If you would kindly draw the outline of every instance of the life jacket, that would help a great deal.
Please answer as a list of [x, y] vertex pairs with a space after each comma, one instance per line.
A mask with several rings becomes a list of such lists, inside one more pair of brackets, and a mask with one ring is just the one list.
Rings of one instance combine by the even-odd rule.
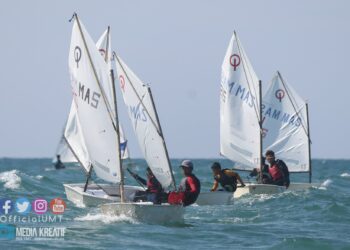
[[213, 178], [224, 188], [227, 186], [231, 186], [234, 190], [237, 188], [237, 178], [234, 176], [230, 176], [225, 173], [226, 170], [230, 170], [228, 169], [223, 169], [220, 174], [218, 177], [218, 175]]
[[270, 174], [273, 181], [277, 181], [281, 179], [283, 179], [283, 173], [282, 171], [276, 163], [273, 166], [269, 167], [268, 172], [269, 170], [269, 174]]
[[158, 193], [162, 191], [162, 187], [158, 180], [153, 176], [149, 178], [148, 177], [147, 184], [147, 191], [151, 193]]
[[[184, 198], [183, 202], [184, 206], [187, 206], [193, 204], [197, 199], [199, 195], [201, 186], [200, 183], [200, 182], [196, 176], [192, 174], [191, 174], [182, 179], [182, 180], [179, 187], [182, 192], [184, 192]], [[191, 188], [190, 183], [193, 183], [195, 187], [193, 191]]]

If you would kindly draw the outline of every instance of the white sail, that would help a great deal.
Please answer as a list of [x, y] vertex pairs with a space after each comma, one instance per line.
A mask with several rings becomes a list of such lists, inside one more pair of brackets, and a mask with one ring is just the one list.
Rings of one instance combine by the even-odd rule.
[[175, 185], [165, 143], [162, 134], [159, 122], [158, 123], [157, 115], [149, 87], [142, 82], [128, 67], [122, 60], [120, 57], [116, 56], [116, 66], [121, 89], [123, 96], [132, 124], [135, 133], [139, 143], [142, 152], [148, 164], [152, 171], [164, 188], [167, 188]]
[[127, 143], [128, 143], [128, 140], [126, 139], [124, 131], [121, 125], [119, 124], [120, 141], [120, 145], [121, 159], [123, 159], [124, 160], [129, 158], [130, 157]]
[[103, 88], [103, 86], [110, 86], [110, 79], [108, 66], [104, 60], [81, 22], [75, 17], [73, 26], [69, 57], [69, 66], [74, 99], [77, 109], [77, 115], [81, 125], [81, 129], [91, 163], [98, 177], [107, 181], [114, 182], [120, 182], [120, 174], [119, 147], [116, 137], [116, 130], [114, 126], [114, 116], [108, 107], [108, 100]]
[[65, 138], [62, 136], [57, 147], [55, 156], [53, 158], [53, 162], [56, 162], [57, 160], [57, 155], [60, 155], [60, 158], [61, 162], [66, 163], [76, 163], [77, 161], [77, 160], [67, 144]]
[[259, 81], [239, 40], [235, 32], [230, 41], [222, 66], [221, 84], [220, 105], [220, 154], [237, 163], [237, 169], [248, 170], [259, 167], [260, 157], [260, 128], [259, 123], [260, 117], [259, 85]]
[[[104, 33], [101, 36], [96, 44], [96, 46], [98, 49], [101, 55], [104, 59], [108, 66], [109, 70], [113, 69], [112, 63], [113, 53], [112, 55], [111, 40], [111, 36], [110, 27], [108, 27]], [[119, 121], [120, 143], [121, 157], [123, 160], [129, 158], [129, 153], [127, 145], [127, 141], [123, 130], [120, 122]], [[112, 84], [107, 85], [109, 86], [103, 86], [105, 92], [109, 103], [110, 109], [115, 117], [114, 100], [113, 90], [114, 91]]]
[[310, 168], [309, 163], [309, 145], [306, 104], [305, 102], [282, 77], [278, 71], [272, 80], [272, 81], [263, 98], [262, 112], [263, 118], [263, 138], [264, 150], [273, 150], [277, 157], [285, 161], [288, 166], [290, 172], [308, 172]]
[[72, 150], [74, 153], [73, 157], [76, 161], [78, 159], [81, 165], [85, 170], [87, 172], [89, 172], [90, 168], [90, 160], [84, 139], [82, 133], [82, 131], [78, 116], [77, 117], [77, 112], [76, 107], [74, 102], [72, 102], [72, 103], [68, 119], [66, 125], [64, 133], [64, 139], [66, 147], [70, 149], [69, 150], [73, 155]]
[[[104, 33], [101, 36], [96, 44], [96, 46], [101, 55], [107, 64], [108, 66], [108, 71], [112, 70], [112, 62], [111, 64], [112, 59], [111, 38], [111, 34], [109, 26]], [[115, 115], [114, 99], [113, 86], [110, 81], [108, 82], [101, 82], [102, 87], [104, 90], [108, 102], [107, 106], [109, 108], [115, 117], [116, 113]]]

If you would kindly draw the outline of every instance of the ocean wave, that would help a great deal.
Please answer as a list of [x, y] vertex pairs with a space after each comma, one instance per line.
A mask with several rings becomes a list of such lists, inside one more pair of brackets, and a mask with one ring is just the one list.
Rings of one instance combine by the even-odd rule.
[[350, 177], [350, 174], [348, 173], [343, 173], [339, 176], [344, 177]]
[[92, 214], [88, 213], [87, 215], [81, 217], [77, 217], [73, 220], [78, 221], [100, 221], [106, 224], [108, 224], [116, 222], [126, 222], [134, 224], [138, 224], [137, 221], [132, 218], [125, 215], [116, 216], [100, 214]]
[[323, 189], [323, 190], [327, 189], [327, 186], [328, 188], [333, 181], [330, 179], [325, 180], [320, 186], [319, 189]]
[[21, 179], [19, 175], [18, 177], [19, 172], [16, 170], [10, 170], [12, 171], [7, 171], [0, 173], [0, 182], [4, 183], [4, 187], [8, 189], [17, 189], [19, 188], [21, 183]]

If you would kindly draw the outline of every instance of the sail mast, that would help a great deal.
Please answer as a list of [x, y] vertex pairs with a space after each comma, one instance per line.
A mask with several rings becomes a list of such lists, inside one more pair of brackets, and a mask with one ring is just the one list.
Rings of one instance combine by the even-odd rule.
[[313, 182], [312, 181], [312, 169], [311, 152], [311, 141], [310, 136], [309, 119], [309, 114], [308, 103], [306, 103], [306, 108], [307, 124], [307, 130], [308, 134], [307, 132], [308, 140], [308, 147], [309, 163], [309, 183]]
[[260, 134], [259, 142], [260, 146], [259, 150], [259, 154], [260, 172], [260, 177], [259, 177], [261, 184], [262, 182], [262, 176], [263, 164], [262, 160], [263, 150], [263, 140], [262, 135], [263, 131], [262, 108], [262, 83], [260, 79], [259, 81], [259, 118]]
[[117, 136], [117, 154], [119, 163], [120, 171], [120, 188], [121, 202], [125, 202], [124, 191], [124, 173], [122, 167], [122, 163], [120, 151], [120, 140], [119, 121], [117, 109], [117, 103], [116, 94], [115, 81], [113, 69], [110, 70], [110, 75], [112, 83], [113, 93], [114, 104], [115, 112], [116, 132]]
[[176, 191], [176, 184], [172, 169], [172, 167], [170, 161], [168, 152], [165, 141], [164, 137], [160, 123], [158, 114], [157, 110], [155, 106], [153, 96], [150, 87], [147, 87], [150, 97], [153, 108], [154, 109], [156, 118], [159, 128], [160, 135], [162, 139], [164, 150], [165, 148], [165, 152], [169, 167], [171, 176], [173, 183], [174, 188]]

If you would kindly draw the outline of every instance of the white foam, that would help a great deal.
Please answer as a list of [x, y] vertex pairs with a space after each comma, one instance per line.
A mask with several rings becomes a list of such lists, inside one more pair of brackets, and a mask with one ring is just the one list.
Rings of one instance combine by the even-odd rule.
[[80, 217], [75, 218], [74, 220], [79, 221], [100, 221], [106, 224], [108, 224], [116, 222], [128, 222], [133, 224], [137, 224], [137, 222], [132, 218], [125, 215], [116, 216], [100, 214], [92, 214], [88, 213], [87, 215]]
[[343, 173], [339, 176], [344, 177], [350, 177], [350, 174], [348, 173]]
[[319, 189], [326, 190], [329, 185], [330, 187], [330, 185], [333, 181], [330, 179], [328, 179], [322, 183], [319, 188]]
[[18, 174], [18, 171], [16, 170], [10, 170], [12, 171], [7, 171], [0, 173], [0, 182], [5, 183], [4, 186], [5, 188], [12, 189], [17, 189], [20, 187], [21, 179], [17, 174]]
[[43, 179], [43, 176], [39, 175], [38, 174], [35, 178], [39, 180]]

